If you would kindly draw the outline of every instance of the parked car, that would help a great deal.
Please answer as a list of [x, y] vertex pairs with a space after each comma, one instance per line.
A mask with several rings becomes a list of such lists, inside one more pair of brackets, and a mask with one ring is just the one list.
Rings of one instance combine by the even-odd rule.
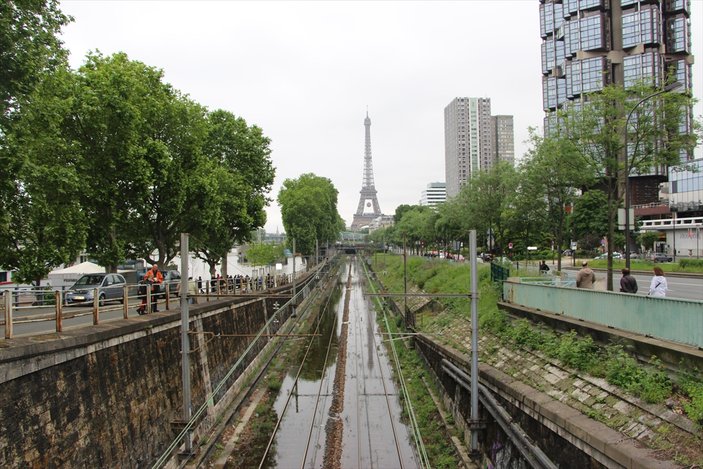
[[[612, 254], [612, 258], [615, 259], [623, 259], [623, 257], [621, 253], [617, 252], [613, 252]], [[607, 259], [607, 253], [603, 253], [595, 257], [594, 259], [597, 260]]]
[[567, 249], [562, 252], [562, 256], [572, 256], [573, 254], [573, 250], [569, 249]]
[[653, 262], [672, 262], [673, 258], [670, 256], [664, 253], [653, 253], [650, 258]]
[[106, 273], [85, 274], [65, 293], [65, 300], [66, 304], [76, 304], [80, 303], [87, 304], [92, 304], [94, 300], [94, 294], [96, 287], [100, 306], [109, 301], [115, 301], [124, 302], [124, 288], [126, 282], [123, 276], [119, 274]]

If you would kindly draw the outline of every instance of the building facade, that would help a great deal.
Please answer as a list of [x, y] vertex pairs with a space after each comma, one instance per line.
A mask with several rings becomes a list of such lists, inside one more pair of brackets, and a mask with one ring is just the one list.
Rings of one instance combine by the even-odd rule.
[[497, 162], [507, 162], [514, 166], [515, 155], [514, 154], [514, 131], [513, 116], [509, 115], [498, 115], [492, 116], [492, 120], [494, 140], [494, 145]]
[[[502, 116], [496, 121], [491, 115], [491, 98], [479, 98], [457, 97], [445, 107], [444, 113], [445, 135], [445, 162], [446, 192], [448, 198], [456, 196], [471, 176], [479, 171], [490, 169], [498, 160], [496, 134], [496, 125], [501, 124], [501, 147], [506, 157], [510, 153], [514, 154], [513, 138], [506, 135], [508, 123], [512, 134], [512, 116]], [[511, 144], [506, 143], [509, 137]]]
[[672, 74], [689, 91], [691, 87], [691, 67], [692, 63], [690, 25], [690, 0], [540, 0], [540, 19], [543, 107], [546, 113], [545, 130], [549, 129], [553, 111], [568, 106], [577, 105], [587, 93], [601, 90], [608, 84], [620, 84], [627, 87], [643, 80], [651, 80], [654, 87], [662, 88]]
[[420, 201], [418, 205], [425, 206], [429, 206], [433, 207], [438, 205], [446, 201], [446, 183], [442, 182], [433, 182], [428, 184], [426, 188], [422, 192]]
[[[691, 91], [693, 57], [691, 53], [690, 12], [690, 0], [540, 0], [541, 63], [545, 135], [554, 129], [556, 111], [560, 109], [579, 108], [586, 100], [589, 93], [598, 92], [611, 83], [628, 88], [643, 81], [660, 90], [673, 81], [681, 82], [684, 91]], [[630, 197], [635, 215], [643, 225], [643, 229], [659, 229], [661, 237], [658, 247], [661, 251], [676, 255], [674, 229], [681, 211], [673, 191], [679, 191], [679, 175], [665, 167], [655, 167], [646, 174], [630, 175]], [[687, 133], [691, 131], [692, 119], [690, 110], [679, 125], [679, 132]], [[696, 204], [686, 202], [682, 207], [693, 217], [700, 215]], [[682, 152], [681, 163], [688, 162], [693, 156]]]

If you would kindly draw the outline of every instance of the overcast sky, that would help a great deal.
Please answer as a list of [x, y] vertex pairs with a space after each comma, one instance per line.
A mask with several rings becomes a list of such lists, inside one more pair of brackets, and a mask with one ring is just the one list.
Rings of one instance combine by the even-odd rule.
[[[266, 227], [268, 232], [283, 231], [279, 208], [275, 200], [283, 181], [310, 172], [330, 179], [339, 191], [339, 212], [349, 226], [356, 210], [362, 183], [364, 150], [364, 119], [367, 109], [372, 122], [371, 133], [375, 183], [382, 212], [391, 215], [399, 204], [418, 204], [422, 190], [431, 182], [444, 181], [443, 108], [455, 97], [491, 97], [492, 113], [514, 115], [516, 157], [526, 152], [527, 127], [541, 127], [542, 117], [538, 0], [471, 0], [457, 2], [391, 1], [322, 2], [144, 1], [62, 0], [61, 9], [76, 20], [64, 29], [63, 39], [74, 68], [81, 66], [88, 51], [97, 49], [106, 55], [124, 50], [130, 58], [164, 70], [165, 80], [211, 110], [225, 109], [262, 128], [272, 142], [272, 161], [277, 170]], [[703, 99], [703, 0], [692, 0], [693, 54], [697, 55], [693, 73], [695, 98]], [[703, 116], [703, 104], [698, 104], [694, 115]]]

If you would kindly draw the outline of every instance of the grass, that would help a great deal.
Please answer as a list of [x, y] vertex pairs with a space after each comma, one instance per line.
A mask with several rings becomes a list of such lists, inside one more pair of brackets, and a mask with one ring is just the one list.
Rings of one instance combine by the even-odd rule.
[[[685, 400], [684, 409], [692, 420], [703, 426], [703, 383], [699, 376], [683, 375], [670, 378], [656, 357], [652, 357], [648, 366], [644, 366], [617, 345], [604, 346], [594, 343], [590, 337], [580, 337], [576, 332], [558, 333], [539, 327], [524, 319], [511, 321], [505, 313], [497, 308], [499, 290], [490, 283], [488, 265], [479, 265], [479, 327], [492, 333], [514, 348], [538, 351], [551, 358], [556, 359], [569, 367], [596, 377], [604, 378], [611, 383], [650, 403], [663, 403], [676, 392], [681, 392]], [[419, 258], [409, 258], [407, 264], [409, 283], [417, 285], [417, 279], [421, 279], [426, 293], [450, 293], [467, 292], [469, 283], [469, 266]], [[389, 291], [402, 291], [403, 279], [402, 257], [385, 255], [385, 274], [378, 274]], [[455, 315], [467, 318], [469, 314], [468, 298], [441, 298], [444, 307]]]
[[[661, 267], [664, 272], [699, 273], [703, 273], [703, 259], [699, 260], [695, 259], [682, 259], [678, 262], [674, 263], [655, 263], [651, 261], [635, 259], [631, 259], [631, 271], [646, 271], [651, 272], [655, 265]], [[589, 266], [593, 268], [607, 268], [607, 258], [600, 260], [589, 260]], [[625, 259], [613, 259], [613, 269], [618, 270], [625, 267]]]

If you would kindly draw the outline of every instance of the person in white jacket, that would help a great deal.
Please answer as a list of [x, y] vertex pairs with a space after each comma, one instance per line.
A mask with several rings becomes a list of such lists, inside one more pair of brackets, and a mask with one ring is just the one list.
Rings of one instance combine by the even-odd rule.
[[653, 270], [654, 272], [654, 276], [651, 281], [649, 291], [649, 296], [660, 297], [665, 297], [668, 289], [668, 284], [663, 271], [659, 266], [655, 266]]

